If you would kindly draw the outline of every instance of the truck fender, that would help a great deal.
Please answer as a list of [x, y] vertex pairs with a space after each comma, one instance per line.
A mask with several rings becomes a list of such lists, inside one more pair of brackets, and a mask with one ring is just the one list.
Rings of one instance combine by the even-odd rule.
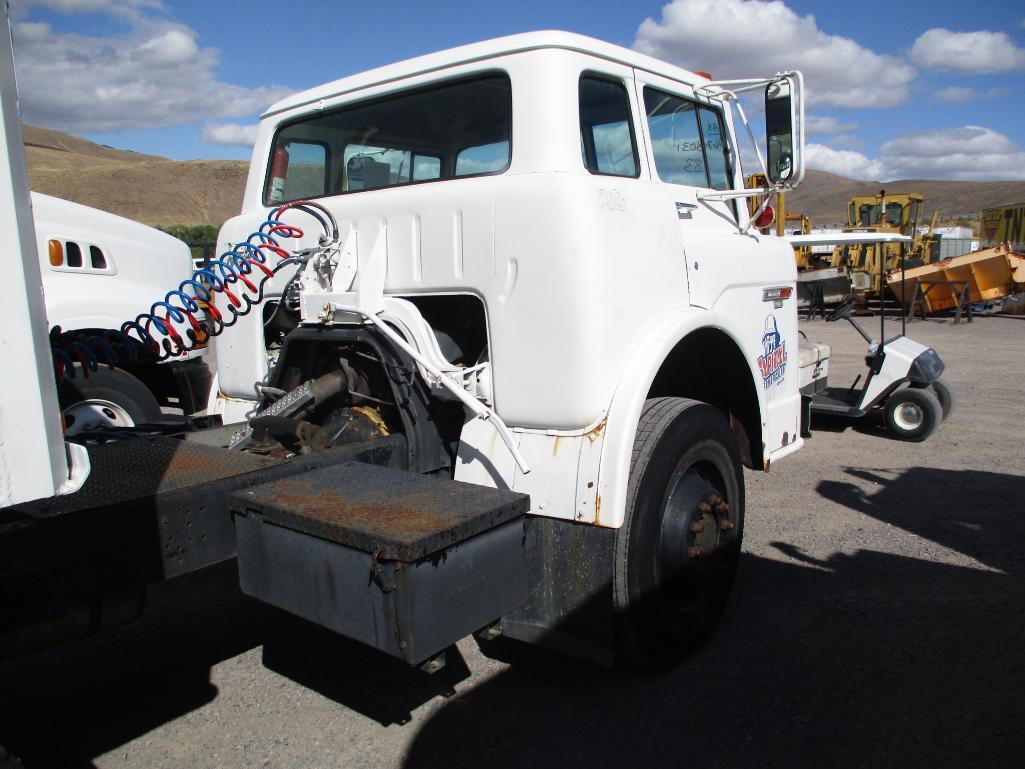
[[[726, 334], [743, 350], [735, 333], [731, 332], [726, 319], [704, 309], [686, 308], [664, 317], [647, 330], [630, 358], [616, 387], [606, 419], [600, 457], [592, 458], [598, 467], [581, 468], [584, 477], [597, 477], [597, 495], [594, 502], [595, 514], [593, 520], [599, 526], [619, 528], [624, 520], [632, 452], [642, 408], [656, 376], [675, 347], [690, 334], [700, 329], [711, 327]], [[755, 387], [760, 415], [766, 413], [765, 393], [761, 387]], [[744, 356], [753, 381], [759, 381], [749, 356]]]

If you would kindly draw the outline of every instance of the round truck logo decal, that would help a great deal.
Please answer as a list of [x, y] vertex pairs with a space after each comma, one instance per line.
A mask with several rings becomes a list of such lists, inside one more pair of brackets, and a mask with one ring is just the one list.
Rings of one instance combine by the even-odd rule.
[[763, 348], [763, 354], [757, 360], [763, 381], [763, 386], [767, 389], [782, 383], [785, 376], [786, 366], [788, 358], [785, 343], [778, 330], [778, 326], [774, 315], [768, 315], [765, 322], [765, 330], [762, 338]]

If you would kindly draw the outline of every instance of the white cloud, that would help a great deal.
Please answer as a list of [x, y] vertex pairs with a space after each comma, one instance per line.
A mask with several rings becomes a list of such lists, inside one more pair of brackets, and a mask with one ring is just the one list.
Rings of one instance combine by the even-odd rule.
[[985, 91], [970, 88], [951, 86], [937, 91], [933, 96], [933, 101], [940, 103], [950, 103], [955, 104], [984, 99], [992, 99], [997, 98], [1003, 95], [1002, 89], [998, 88], [991, 88]]
[[134, 53], [134, 58], [141, 63], [158, 66], [171, 66], [175, 67], [185, 65], [198, 58], [200, 53], [190, 30], [172, 29], [166, 32], [148, 40], [138, 47]]
[[1008, 35], [1002, 32], [977, 31], [971, 32], [956, 32], [941, 28], [933, 28], [919, 36], [910, 50], [909, 57], [914, 63], [924, 68], [950, 70], [968, 74], [988, 74], [1025, 68], [1025, 49], [1017, 47]]
[[1025, 151], [1006, 136], [983, 127], [967, 126], [962, 128], [907, 135], [884, 143], [880, 152], [891, 178], [937, 178], [962, 180], [1025, 179]]
[[26, 121], [73, 132], [102, 131], [169, 126], [213, 118], [236, 118], [251, 115], [291, 92], [283, 86], [249, 88], [224, 82], [217, 78], [218, 50], [197, 45], [194, 29], [158, 17], [149, 11], [163, 7], [149, 0], [46, 0], [35, 3], [70, 12], [98, 11], [121, 16], [129, 29], [122, 35], [94, 36], [56, 32], [50, 24], [27, 21], [15, 23], [13, 33], [22, 115]]
[[808, 143], [806, 147], [806, 163], [808, 167], [856, 179], [880, 179], [882, 174], [882, 167], [880, 163], [869, 158], [861, 153], [850, 150], [839, 150], [820, 144]]
[[834, 117], [826, 116], [806, 115], [805, 122], [805, 130], [808, 135], [817, 135], [849, 132], [857, 129], [858, 124], [853, 122], [842, 123]]
[[202, 137], [204, 142], [221, 145], [252, 147], [255, 141], [259, 126], [255, 124], [250, 125], [230, 124], [208, 124], [204, 128]]
[[821, 144], [810, 144], [806, 146], [808, 166], [854, 178], [884, 181], [899, 179], [1012, 180], [1025, 179], [1025, 151], [1006, 136], [984, 127], [967, 126], [960, 128], [908, 134], [884, 143], [875, 159], [858, 152], [834, 149]]
[[908, 87], [916, 71], [900, 59], [876, 53], [845, 37], [828, 34], [818, 28], [814, 16], [799, 16], [781, 1], [749, 0], [671, 0], [662, 10], [661, 20], [645, 19], [638, 28], [634, 48], [642, 52], [693, 69], [710, 71], [717, 78], [769, 75], [782, 70], [795, 68], [804, 71], [810, 104], [850, 107], [889, 107], [903, 102], [908, 97]]

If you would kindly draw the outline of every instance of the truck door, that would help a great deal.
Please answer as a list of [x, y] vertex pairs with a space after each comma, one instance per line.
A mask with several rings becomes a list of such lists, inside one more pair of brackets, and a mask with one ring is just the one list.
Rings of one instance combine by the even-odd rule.
[[695, 95], [691, 86], [643, 71], [636, 71], [637, 102], [643, 107], [648, 160], [654, 184], [661, 186], [667, 213], [678, 220], [691, 304], [713, 310], [742, 346], [746, 357], [759, 367], [767, 403], [771, 451], [779, 447], [776, 436], [794, 433], [796, 388], [784, 386], [784, 379], [798, 375], [796, 366], [786, 366], [784, 361], [797, 344], [796, 312], [791, 304], [767, 303], [765, 288], [795, 285], [796, 267], [792, 249], [755, 231], [741, 232], [747, 217], [745, 200], [702, 200], [703, 194], [743, 187], [736, 147], [720, 104]]
[[780, 279], [778, 261], [763, 258], [759, 233], [740, 234], [738, 215], [746, 217], [744, 201], [701, 200], [700, 194], [742, 187], [736, 153], [721, 106], [696, 96], [690, 86], [645, 72], [636, 72], [637, 102], [644, 107], [649, 159], [653, 178], [663, 186], [666, 198], [678, 218], [692, 304], [713, 309], [725, 294], [748, 287], [752, 289]]

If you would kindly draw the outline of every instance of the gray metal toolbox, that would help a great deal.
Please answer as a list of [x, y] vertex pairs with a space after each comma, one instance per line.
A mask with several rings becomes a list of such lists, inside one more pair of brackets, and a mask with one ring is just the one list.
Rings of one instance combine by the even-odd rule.
[[526, 600], [527, 586], [524, 529], [529, 496], [355, 461], [318, 470], [299, 477], [264, 484], [233, 494], [230, 503], [237, 531], [240, 581], [244, 593], [417, 665], [456, 641], [508, 613]]

